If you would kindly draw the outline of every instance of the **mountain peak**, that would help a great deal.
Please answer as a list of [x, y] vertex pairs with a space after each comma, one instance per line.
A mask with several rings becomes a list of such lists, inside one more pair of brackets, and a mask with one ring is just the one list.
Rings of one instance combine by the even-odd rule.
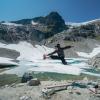
[[55, 11], [51, 12], [45, 17], [51, 17], [55, 18], [56, 17], [60, 17], [61, 18], [60, 14], [57, 12], [53, 12]]

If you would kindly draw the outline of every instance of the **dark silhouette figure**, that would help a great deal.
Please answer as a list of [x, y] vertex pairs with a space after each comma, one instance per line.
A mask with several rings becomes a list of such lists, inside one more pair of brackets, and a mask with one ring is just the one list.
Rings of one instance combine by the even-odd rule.
[[[49, 56], [53, 59], [60, 59], [65, 66], [67, 63], [65, 59], [64, 49], [65, 50], [66, 49], [68, 49], [74, 46], [69, 46], [61, 47], [60, 44], [57, 44], [55, 47], [55, 51], [51, 53], [50, 53], [46, 56]], [[55, 54], [56, 52], [58, 56], [52, 54]]]

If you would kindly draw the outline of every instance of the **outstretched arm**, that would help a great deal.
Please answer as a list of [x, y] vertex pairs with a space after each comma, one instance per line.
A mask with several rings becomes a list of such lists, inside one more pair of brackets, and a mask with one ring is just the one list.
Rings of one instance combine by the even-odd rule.
[[55, 51], [48, 54], [47, 56], [48, 56], [52, 55], [56, 53], [56, 49]]
[[73, 47], [75, 46], [66, 46], [61, 49], [68, 49]]

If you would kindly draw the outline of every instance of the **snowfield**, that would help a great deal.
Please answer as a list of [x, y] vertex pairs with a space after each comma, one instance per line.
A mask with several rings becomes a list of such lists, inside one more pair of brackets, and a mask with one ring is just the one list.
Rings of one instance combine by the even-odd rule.
[[[12, 69], [2, 72], [1, 74], [7, 73], [10, 74], [16, 74], [20, 76], [22, 76], [24, 73], [29, 71], [29, 72], [33, 71], [40, 72], [53, 72], [66, 74], [79, 75], [82, 73], [91, 75], [100, 76], [99, 74], [95, 74], [91, 72], [86, 72], [85, 68], [86, 69], [90, 69], [90, 66], [85, 62], [89, 59], [86, 58], [90, 58], [94, 56], [99, 53], [100, 53], [100, 47], [99, 45], [95, 48], [94, 49], [91, 53], [77, 52], [79, 56], [84, 57], [82, 58], [66, 58], [66, 59], [68, 63], [68, 65], [63, 65], [60, 60], [55, 60], [49, 59], [43, 60], [43, 54], [47, 54], [53, 51], [54, 50], [53, 48], [49, 48], [43, 45], [39, 46], [41, 45], [36, 45], [34, 46], [27, 42], [20, 42], [17, 44], [7, 44], [9, 45], [1, 43], [0, 44], [0, 48], [4, 48], [18, 51], [19, 53], [20, 51], [20, 56], [16, 59], [20, 61], [19, 62], [18, 67], [16, 67]], [[0, 63], [5, 62], [7, 62], [12, 60], [7, 58], [3, 59], [5, 58], [2, 59], [1, 57], [0, 62]], [[8, 62], [10, 63], [12, 62]]]
[[5, 66], [10, 65], [19, 65], [11, 60], [14, 60], [9, 58], [0, 57], [0, 65], [7, 65]]
[[55, 49], [48, 48], [44, 46], [35, 45], [35, 47], [34, 47], [29, 43], [25, 42], [21, 42], [18, 44], [11, 44], [7, 45], [0, 43], [0, 47], [3, 48], [14, 50], [18, 51], [19, 53], [20, 51], [20, 56], [16, 59], [19, 60], [24, 60], [33, 61], [35, 59], [42, 59], [43, 58], [43, 54], [45, 54], [46, 52], [46, 54], [53, 51]]
[[65, 22], [66, 25], [70, 25], [76, 27], [84, 25], [87, 25], [94, 22], [100, 22], [100, 18], [98, 19], [97, 19], [89, 21], [79, 23], [75, 22]]
[[78, 55], [85, 58], [91, 58], [95, 56], [100, 53], [100, 45], [97, 45], [97, 47], [93, 49], [91, 53], [79, 52], [77, 52]]
[[[18, 76], [22, 76], [24, 73], [28, 71], [29, 72], [35, 71], [38, 72], [53, 72], [65, 74], [80, 75], [83, 70], [83, 68], [86, 68], [86, 64], [85, 63], [77, 64], [63, 65], [62, 65], [60, 61], [59, 64], [57, 60], [54, 61], [56, 62], [51, 62], [54, 60], [44, 60], [46, 61], [42, 60], [40, 62], [35, 60], [34, 62], [30, 61], [31, 62], [27, 61], [20, 61], [19, 67], [14, 68], [10, 70], [8, 70], [2, 73], [13, 74], [17, 74]], [[66, 61], [71, 62], [69, 60]], [[88, 65], [87, 68], [89, 68]]]
[[5, 22], [1, 24], [12, 26], [22, 26], [22, 24], [18, 24], [9, 22]]

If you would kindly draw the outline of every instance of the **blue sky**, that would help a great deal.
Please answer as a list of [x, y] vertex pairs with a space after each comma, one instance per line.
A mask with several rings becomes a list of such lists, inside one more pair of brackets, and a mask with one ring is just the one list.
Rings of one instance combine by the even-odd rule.
[[100, 18], [100, 0], [0, 0], [0, 21], [8, 21], [22, 19], [27, 18], [31, 18], [39, 16], [44, 16], [48, 14], [52, 11], [56, 11], [60, 13], [64, 20], [68, 22], [82, 22], [95, 19]]

